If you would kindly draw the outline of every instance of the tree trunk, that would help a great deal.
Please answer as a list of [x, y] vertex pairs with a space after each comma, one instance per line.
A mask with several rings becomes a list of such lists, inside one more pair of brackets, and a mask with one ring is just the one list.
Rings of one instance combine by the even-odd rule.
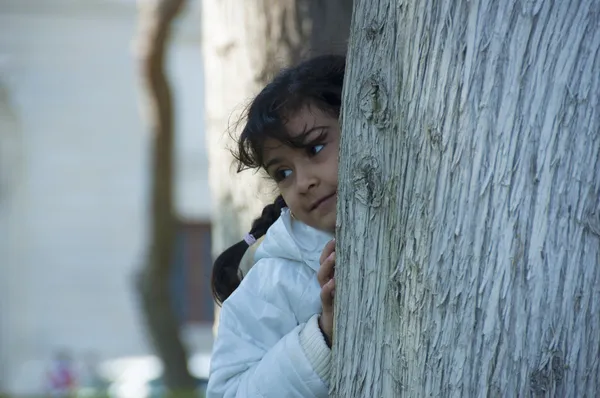
[[481, 396], [590, 397], [600, 395], [600, 102], [600, 3], [593, 0], [533, 1], [356, 1], [352, 26], [344, 97], [338, 213], [338, 265], [336, 269], [336, 332], [331, 397], [448, 397]]
[[18, 278], [18, 270], [22, 263], [23, 246], [21, 239], [23, 235], [21, 231], [23, 218], [21, 216], [23, 212], [21, 204], [25, 202], [23, 198], [24, 165], [23, 146], [24, 136], [19, 118], [9, 91], [2, 78], [0, 76], [0, 261], [1, 265], [0, 278], [0, 324], [12, 326], [0, 328], [0, 391], [7, 390], [11, 374], [17, 362], [15, 355], [15, 344], [10, 344], [16, 340], [14, 336], [16, 330], [14, 326], [19, 315], [10, 304], [17, 297], [14, 293], [26, 277]]
[[[345, 53], [352, 9], [352, 0], [250, 0], [241, 2], [237, 0], [202, 0], [203, 47], [205, 67], [205, 93], [208, 150], [212, 200], [214, 208], [212, 220], [213, 254], [217, 255], [230, 246], [240, 241], [249, 228], [253, 219], [259, 216], [264, 205], [276, 196], [276, 187], [260, 174], [244, 173], [237, 175], [232, 167], [233, 159], [228, 149], [235, 145], [229, 134], [239, 135], [236, 123], [245, 105], [281, 68], [291, 65], [306, 57], [324, 53]], [[242, 265], [242, 270], [246, 271], [251, 267], [251, 251]]]
[[146, 114], [151, 132], [150, 224], [149, 229], [149, 244], [146, 262], [139, 275], [138, 286], [145, 318], [152, 345], [163, 363], [163, 380], [168, 389], [179, 396], [195, 389], [195, 383], [187, 368], [187, 355], [179, 336], [179, 325], [174, 312], [169, 284], [174, 249], [176, 224], [173, 212], [173, 167], [174, 137], [173, 106], [169, 83], [164, 71], [166, 52], [168, 46], [171, 24], [183, 4], [184, 0], [162, 0], [158, 1], [141, 1], [140, 6], [140, 29], [138, 47], [140, 67], [146, 98]]

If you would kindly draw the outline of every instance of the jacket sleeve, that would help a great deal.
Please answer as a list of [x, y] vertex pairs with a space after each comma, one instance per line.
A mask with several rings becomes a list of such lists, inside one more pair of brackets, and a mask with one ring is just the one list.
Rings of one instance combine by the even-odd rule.
[[276, 286], [256, 291], [250, 288], [257, 275], [251, 271], [231, 297], [225, 301], [221, 310], [219, 327], [211, 360], [211, 369], [207, 392], [207, 398], [260, 397], [270, 398], [291, 397], [327, 397], [331, 354], [324, 340], [317, 321], [318, 316], [314, 315], [305, 323], [298, 324], [282, 287]]

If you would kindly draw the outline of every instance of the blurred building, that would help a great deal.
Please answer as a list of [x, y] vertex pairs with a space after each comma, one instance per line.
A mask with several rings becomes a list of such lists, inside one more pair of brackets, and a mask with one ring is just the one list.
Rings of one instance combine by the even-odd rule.
[[[134, 0], [0, 0], [0, 391], [20, 395], [39, 393], [43, 388], [44, 375], [48, 362], [58, 350], [66, 350], [75, 358], [92, 353], [101, 360], [149, 355], [133, 282], [143, 254], [145, 240], [148, 136], [140, 114], [138, 82], [132, 44], [136, 29], [136, 6]], [[210, 236], [208, 223], [210, 210], [203, 128], [203, 91], [198, 8], [192, 5], [178, 24], [170, 59], [170, 69], [176, 102], [177, 140], [177, 210], [183, 221], [178, 240], [177, 271], [172, 283], [177, 292], [178, 310], [195, 350], [209, 350], [212, 309], [206, 282], [207, 269], [197, 265], [209, 261]]]

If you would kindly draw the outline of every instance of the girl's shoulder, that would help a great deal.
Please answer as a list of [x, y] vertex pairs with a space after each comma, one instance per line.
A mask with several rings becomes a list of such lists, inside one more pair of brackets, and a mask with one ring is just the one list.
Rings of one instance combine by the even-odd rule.
[[242, 280], [242, 285], [246, 285], [244, 288], [250, 289], [257, 294], [262, 295], [268, 295], [272, 292], [286, 292], [289, 294], [301, 294], [308, 282], [312, 279], [316, 280], [316, 273], [308, 265], [301, 261], [284, 258], [269, 257], [258, 260]]
[[320, 288], [314, 270], [304, 263], [300, 261], [278, 258], [263, 258], [256, 263], [242, 280], [240, 285], [228, 300], [230, 305], [244, 305], [252, 303], [253, 307], [262, 305], [266, 308], [277, 308], [279, 316], [290, 315], [297, 321], [304, 321], [319, 310], [320, 301], [319, 296]]

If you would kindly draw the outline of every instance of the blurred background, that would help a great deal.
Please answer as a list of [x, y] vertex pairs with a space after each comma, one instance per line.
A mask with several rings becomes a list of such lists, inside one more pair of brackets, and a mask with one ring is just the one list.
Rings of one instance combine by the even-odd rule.
[[[70, 356], [75, 368], [104, 364], [101, 375], [114, 384], [120, 376], [138, 387], [159, 373], [147, 341], [134, 287], [136, 272], [140, 268], [146, 238], [148, 174], [150, 135], [141, 115], [139, 79], [134, 51], [138, 8], [134, 1], [43, 1], [1, 0], [0, 11], [0, 390], [19, 395], [42, 393], [48, 386], [48, 372], [60, 354]], [[212, 341], [213, 306], [206, 279], [210, 268], [210, 206], [203, 115], [203, 77], [197, 4], [190, 3], [175, 24], [167, 65], [177, 106], [174, 110], [176, 125], [174, 207], [179, 220], [173, 279], [177, 316], [185, 330], [186, 344], [195, 352], [209, 354]], [[135, 386], [118, 385], [121, 389]]]
[[211, 256], [238, 241], [273, 192], [264, 180], [255, 175], [234, 176], [227, 148], [231, 123], [245, 104], [278, 69], [316, 53], [345, 51], [353, 2], [346, 0], [269, 0], [244, 2], [233, 0], [0, 0], [0, 396], [99, 396], [132, 397], [161, 396], [168, 390], [203, 388], [207, 380], [216, 314], [209, 286]]

